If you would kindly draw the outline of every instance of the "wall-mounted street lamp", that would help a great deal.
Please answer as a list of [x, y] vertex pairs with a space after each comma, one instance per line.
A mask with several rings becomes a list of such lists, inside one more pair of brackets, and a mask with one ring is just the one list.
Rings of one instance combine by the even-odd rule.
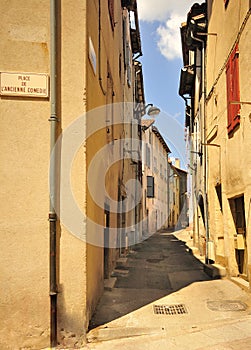
[[[152, 117], [156, 116], [160, 113], [160, 109], [152, 104], [150, 103], [144, 106], [144, 111], [147, 115]], [[153, 125], [155, 121], [154, 119], [143, 118], [142, 120], [145, 124], [140, 126], [142, 131], [146, 131], [149, 127]]]
[[155, 116], [159, 114], [160, 113], [160, 109], [152, 104], [152, 103], [145, 105], [142, 103], [137, 103], [134, 110], [135, 115], [138, 115], [138, 118], [141, 118], [147, 114], [149, 116]]
[[145, 106], [145, 111], [147, 115], [152, 116], [158, 115], [160, 113], [160, 109], [152, 104], [150, 103]]

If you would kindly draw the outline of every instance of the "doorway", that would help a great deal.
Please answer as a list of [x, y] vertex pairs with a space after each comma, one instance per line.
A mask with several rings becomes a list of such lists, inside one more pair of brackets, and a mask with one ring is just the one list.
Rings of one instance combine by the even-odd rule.
[[247, 278], [247, 260], [246, 237], [246, 228], [245, 213], [244, 198], [243, 194], [242, 196], [235, 198], [229, 200], [231, 210], [233, 218], [235, 225], [236, 231], [234, 235], [235, 245], [235, 254], [236, 262], [238, 266], [238, 270], [241, 277]]

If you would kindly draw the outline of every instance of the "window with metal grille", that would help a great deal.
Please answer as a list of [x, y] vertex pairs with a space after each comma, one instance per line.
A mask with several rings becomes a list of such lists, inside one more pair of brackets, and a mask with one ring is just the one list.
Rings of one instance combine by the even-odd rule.
[[238, 43], [237, 43], [228, 60], [226, 68], [226, 72], [227, 94], [227, 105], [228, 123], [227, 127], [228, 131], [228, 134], [232, 134], [233, 130], [240, 124], [240, 103], [240, 99], [239, 76], [239, 54]]

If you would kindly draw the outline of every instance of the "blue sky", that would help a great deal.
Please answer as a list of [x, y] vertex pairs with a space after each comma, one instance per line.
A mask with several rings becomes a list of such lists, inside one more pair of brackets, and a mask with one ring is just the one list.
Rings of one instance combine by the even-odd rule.
[[178, 94], [180, 70], [182, 67], [182, 58], [180, 32], [180, 27], [181, 23], [186, 21], [186, 16], [195, 0], [138, 0], [138, 10], [140, 21], [140, 27], [143, 55], [140, 59], [143, 66], [145, 95], [146, 103], [152, 103], [160, 108], [162, 112], [156, 119], [155, 124], [158, 128], [172, 151], [172, 156], [181, 158], [183, 169], [186, 164], [184, 133], [184, 102]]
[[159, 23], [152, 22], [151, 23], [142, 21], [140, 24], [141, 37], [142, 41], [143, 55], [140, 59], [143, 66], [144, 79], [145, 95], [146, 103], [152, 103], [158, 106], [161, 110], [170, 114], [181, 122], [183, 123], [184, 109], [184, 102], [178, 94], [179, 78], [180, 70], [182, 66], [182, 60], [178, 58], [171, 60], [167, 60], [167, 58], [162, 55], [157, 46], [157, 36], [156, 31]]

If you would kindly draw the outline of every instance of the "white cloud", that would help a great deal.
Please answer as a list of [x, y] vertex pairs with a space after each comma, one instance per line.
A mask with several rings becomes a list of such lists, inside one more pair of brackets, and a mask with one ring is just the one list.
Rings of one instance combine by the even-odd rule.
[[170, 1], [162, 0], [155, 0], [157, 1], [151, 0], [138, 0], [138, 8], [139, 16], [140, 20], [149, 21], [156, 21], [154, 20], [160, 21], [164, 21], [167, 17], [170, 12]]
[[186, 17], [187, 13], [193, 4], [195, 0], [137, 0], [139, 16], [140, 20], [145, 21], [151, 22], [156, 21], [160, 22], [160, 23], [157, 29], [157, 34], [158, 38], [157, 45], [162, 55], [166, 57], [169, 61], [170, 60], [181, 57], [182, 54], [181, 51], [180, 26], [182, 22], [186, 21]]
[[185, 16], [194, 2], [194, 0], [139, 0], [137, 1], [139, 16], [140, 20], [149, 21], [164, 21], [169, 18], [171, 13], [178, 15]]
[[159, 49], [163, 56], [170, 60], [181, 57], [181, 41], [179, 28], [182, 21], [184, 21], [183, 17], [176, 15], [171, 15], [171, 18], [166, 21], [164, 25], [161, 25], [157, 28], [158, 40], [157, 44]]

